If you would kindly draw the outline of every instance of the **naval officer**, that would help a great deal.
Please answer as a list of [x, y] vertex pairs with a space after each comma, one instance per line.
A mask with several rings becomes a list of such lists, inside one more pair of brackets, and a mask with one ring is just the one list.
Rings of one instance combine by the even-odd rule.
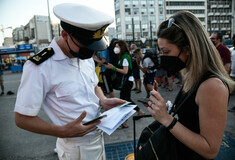
[[[59, 159], [82, 160], [105, 160], [105, 154], [103, 134], [96, 126], [100, 121], [87, 125], [82, 125], [86, 122], [91, 120], [100, 115], [100, 108], [109, 109], [126, 102], [124, 100], [113, 98], [106, 98], [101, 89], [97, 86], [98, 80], [96, 75], [94, 62], [91, 57], [95, 51], [103, 50], [107, 48], [107, 43], [104, 34], [106, 27], [113, 22], [113, 18], [106, 14], [84, 5], [68, 3], [56, 5], [53, 9], [54, 13], [60, 20], [60, 24], [63, 29], [60, 37], [54, 38], [50, 45], [36, 55], [30, 58], [24, 65], [22, 77], [17, 96], [15, 107], [15, 121], [17, 126], [23, 129], [36, 133], [50, 135], [58, 137], [56, 144]], [[52, 123], [43, 120], [37, 115], [42, 107], [52, 122]]]

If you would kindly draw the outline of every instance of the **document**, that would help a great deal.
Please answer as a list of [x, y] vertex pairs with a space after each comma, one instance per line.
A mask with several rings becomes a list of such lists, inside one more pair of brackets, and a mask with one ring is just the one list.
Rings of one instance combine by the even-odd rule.
[[137, 111], [133, 110], [137, 105], [128, 105], [131, 102], [128, 102], [127, 105], [122, 105], [115, 107], [102, 113], [100, 116], [104, 115], [108, 115], [105, 118], [101, 119], [101, 122], [97, 127], [109, 135], [110, 135], [124, 122]]

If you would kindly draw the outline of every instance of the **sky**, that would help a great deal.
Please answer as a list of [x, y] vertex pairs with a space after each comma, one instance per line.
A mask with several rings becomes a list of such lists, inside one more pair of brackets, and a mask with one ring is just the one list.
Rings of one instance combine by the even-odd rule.
[[[13, 27], [13, 29], [22, 25], [25, 26], [34, 15], [39, 15], [48, 16], [48, 8], [47, 1], [49, 2], [50, 16], [53, 24], [54, 23], [59, 23], [59, 19], [55, 16], [53, 12], [53, 8], [56, 4], [65, 3], [79, 3], [91, 6], [92, 7], [102, 11], [114, 17], [115, 16], [114, 11], [114, 0], [0, 0], [0, 46], [2, 45], [4, 36], [5, 37], [12, 37], [12, 31], [13, 30], [8, 27]], [[114, 23], [110, 25], [110, 26], [114, 27]], [[4, 32], [1, 31], [1, 29], [4, 29]]]

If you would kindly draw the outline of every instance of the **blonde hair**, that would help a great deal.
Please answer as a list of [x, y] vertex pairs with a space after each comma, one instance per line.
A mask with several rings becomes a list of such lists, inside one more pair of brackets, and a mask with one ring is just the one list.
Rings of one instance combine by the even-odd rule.
[[175, 24], [177, 25], [172, 24], [172, 26], [168, 28], [168, 20], [161, 23], [159, 27], [157, 32], [158, 38], [164, 38], [168, 40], [168, 42], [177, 45], [181, 49], [185, 48], [185, 47], [189, 46], [190, 50], [188, 59], [186, 65], [186, 69], [183, 70], [184, 86], [183, 91], [187, 92], [194, 88], [203, 75], [208, 71], [209, 71], [218, 76], [225, 82], [228, 84], [231, 93], [234, 87], [235, 83], [234, 81], [232, 81], [224, 67], [220, 56], [217, 50], [209, 38], [209, 37], [203, 26], [198, 18], [188, 11], [179, 11], [169, 18], [175, 18]]

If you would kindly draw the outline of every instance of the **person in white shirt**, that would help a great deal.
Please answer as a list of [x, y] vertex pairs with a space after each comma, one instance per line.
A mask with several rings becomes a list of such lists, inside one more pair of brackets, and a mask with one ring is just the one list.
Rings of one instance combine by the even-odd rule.
[[[99, 116], [101, 107], [103, 107], [107, 110], [118, 105], [125, 103], [126, 101], [115, 98], [106, 98], [101, 90], [97, 85], [98, 79], [95, 73], [95, 65], [92, 56], [95, 51], [107, 49], [107, 44], [103, 36], [106, 28], [109, 24], [113, 22], [113, 18], [101, 12], [89, 7], [77, 4], [66, 3], [54, 6], [54, 13], [61, 21], [61, 28], [62, 26], [61, 36], [56, 38], [51, 42], [50, 46], [29, 59], [24, 65], [21, 83], [19, 87], [15, 107], [15, 121], [17, 126], [21, 128], [32, 132], [54, 136], [58, 137], [56, 145], [59, 160], [68, 159], [77, 159], [82, 160], [86, 159], [99, 160], [105, 160], [105, 154], [103, 134], [96, 126], [101, 121], [97, 121], [88, 125], [83, 124]], [[47, 122], [37, 116], [42, 107], [53, 123]]]
[[154, 67], [154, 63], [150, 57], [150, 54], [154, 54], [155, 50], [156, 49], [150, 48], [146, 50], [145, 55], [144, 57], [143, 57], [140, 49], [135, 51], [135, 56], [141, 59], [142, 61], [142, 63], [143, 67], [142, 67], [139, 62], [138, 65], [140, 69], [144, 74], [144, 78], [143, 83], [147, 94], [146, 98], [149, 98], [150, 96], [150, 91], [152, 91], [153, 90], [154, 80], [156, 73], [156, 69], [152, 68]]

